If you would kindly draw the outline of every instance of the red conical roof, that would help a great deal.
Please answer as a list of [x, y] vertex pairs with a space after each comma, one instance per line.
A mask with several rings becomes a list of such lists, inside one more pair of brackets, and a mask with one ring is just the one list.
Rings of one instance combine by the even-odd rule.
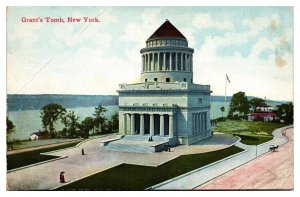
[[180, 31], [167, 20], [148, 38], [148, 40], [152, 39], [161, 38], [181, 38], [186, 40], [186, 39]]

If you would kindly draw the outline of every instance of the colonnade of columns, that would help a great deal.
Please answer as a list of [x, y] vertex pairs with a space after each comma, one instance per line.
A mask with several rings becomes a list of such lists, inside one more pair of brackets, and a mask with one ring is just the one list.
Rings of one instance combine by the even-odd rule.
[[200, 112], [198, 113], [194, 113], [192, 114], [193, 128], [193, 134], [196, 134], [201, 133], [207, 131], [207, 112]]
[[158, 53], [152, 52], [154, 53], [146, 53], [142, 55], [142, 70], [143, 72], [154, 71], [185, 71], [192, 72], [193, 68], [192, 69], [193, 61], [192, 53], [176, 52], [156, 52]]
[[[127, 113], [123, 115], [123, 127], [125, 131], [130, 131], [130, 134], [133, 135], [138, 133], [138, 130], [140, 135], [145, 135], [146, 133], [146, 123], [145, 116], [148, 115], [149, 117], [149, 126], [148, 124], [149, 129], [149, 133], [150, 137], [155, 135], [155, 130], [154, 115], [159, 115], [159, 135], [161, 136], [165, 136], [165, 122], [169, 123], [167, 131], [169, 137], [173, 137], [174, 135], [174, 127], [173, 114], [149, 114]], [[139, 116], [139, 119], [140, 123], [136, 125], [136, 116]], [[168, 121], [165, 121], [165, 117], [168, 117]], [[137, 128], [137, 125], [139, 125], [139, 128]]]

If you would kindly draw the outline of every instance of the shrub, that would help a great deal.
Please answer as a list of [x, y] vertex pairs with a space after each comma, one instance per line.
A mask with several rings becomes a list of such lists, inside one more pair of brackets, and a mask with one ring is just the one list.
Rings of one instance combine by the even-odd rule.
[[254, 118], [253, 121], [264, 121], [264, 119], [262, 118]]

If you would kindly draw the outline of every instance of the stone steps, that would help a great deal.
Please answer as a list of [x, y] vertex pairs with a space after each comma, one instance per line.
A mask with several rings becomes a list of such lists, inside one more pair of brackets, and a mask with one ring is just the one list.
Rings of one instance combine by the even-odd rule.
[[[122, 140], [140, 141], [144, 141], [147, 142], [150, 137], [149, 135], [126, 135]], [[152, 136], [153, 142], [167, 142], [169, 141], [169, 137], [168, 137]]]
[[130, 144], [126, 143], [122, 144], [121, 142], [116, 143], [112, 142], [105, 146], [105, 149], [114, 151], [123, 152], [127, 152], [144, 153], [154, 153], [155, 151], [154, 147], [152, 147], [148, 145], [142, 145]]

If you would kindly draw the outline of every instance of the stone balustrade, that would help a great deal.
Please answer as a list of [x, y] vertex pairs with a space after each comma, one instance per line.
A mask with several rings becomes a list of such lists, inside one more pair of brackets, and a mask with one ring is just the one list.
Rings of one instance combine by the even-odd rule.
[[208, 85], [202, 85], [185, 82], [147, 82], [145, 83], [125, 84], [121, 84], [120, 83], [118, 92], [126, 91], [141, 90], [193, 90], [206, 91], [210, 91], [210, 86]]

